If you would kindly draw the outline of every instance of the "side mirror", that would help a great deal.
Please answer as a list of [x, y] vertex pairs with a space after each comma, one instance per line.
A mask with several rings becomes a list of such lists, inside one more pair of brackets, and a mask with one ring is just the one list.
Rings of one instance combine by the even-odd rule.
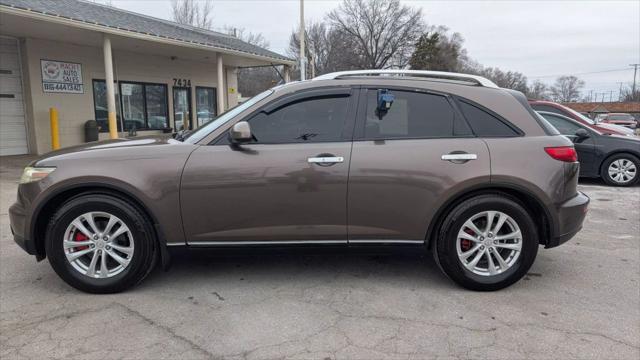
[[235, 124], [234, 124], [229, 133], [230, 138], [231, 142], [236, 144], [249, 142], [253, 140], [253, 138], [250, 127], [249, 123], [245, 121], [241, 121]]
[[584, 129], [581, 128], [581, 129], [576, 130], [575, 135], [578, 140], [580, 140], [585, 139], [590, 137], [589, 133]]

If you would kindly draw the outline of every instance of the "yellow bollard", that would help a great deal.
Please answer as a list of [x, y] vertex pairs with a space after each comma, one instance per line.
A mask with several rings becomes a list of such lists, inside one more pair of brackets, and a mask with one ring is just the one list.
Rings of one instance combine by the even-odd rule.
[[108, 114], [109, 139], [117, 139], [118, 137], [116, 114], [117, 113], [109, 111]]
[[59, 130], [58, 113], [56, 108], [52, 107], [51, 107], [49, 113], [50, 111], [50, 119], [51, 135], [51, 139], [52, 149], [55, 150], [60, 149]]

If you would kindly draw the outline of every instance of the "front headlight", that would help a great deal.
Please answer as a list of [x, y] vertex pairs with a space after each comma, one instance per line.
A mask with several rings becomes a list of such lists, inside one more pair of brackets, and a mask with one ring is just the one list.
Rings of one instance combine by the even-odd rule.
[[46, 177], [55, 170], [55, 167], [26, 167], [24, 170], [19, 182], [21, 184], [23, 184], [38, 181]]

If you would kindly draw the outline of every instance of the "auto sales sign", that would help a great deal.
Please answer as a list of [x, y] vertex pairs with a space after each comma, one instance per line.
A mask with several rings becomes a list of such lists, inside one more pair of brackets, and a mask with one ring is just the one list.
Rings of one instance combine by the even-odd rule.
[[43, 91], [46, 93], [75, 93], [80, 94], [84, 93], [81, 64], [48, 60], [41, 60]]

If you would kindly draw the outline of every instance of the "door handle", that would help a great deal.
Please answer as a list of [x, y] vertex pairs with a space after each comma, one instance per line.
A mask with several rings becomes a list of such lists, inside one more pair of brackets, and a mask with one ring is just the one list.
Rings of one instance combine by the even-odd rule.
[[456, 163], [462, 163], [466, 162], [470, 160], [477, 160], [477, 154], [461, 153], [452, 153], [448, 154], [442, 154], [441, 159], [445, 161], [450, 161]]
[[310, 163], [322, 165], [331, 165], [336, 163], [340, 163], [344, 162], [344, 158], [342, 157], [330, 156], [324, 156], [322, 157], [311, 157], [307, 159], [308, 163]]

